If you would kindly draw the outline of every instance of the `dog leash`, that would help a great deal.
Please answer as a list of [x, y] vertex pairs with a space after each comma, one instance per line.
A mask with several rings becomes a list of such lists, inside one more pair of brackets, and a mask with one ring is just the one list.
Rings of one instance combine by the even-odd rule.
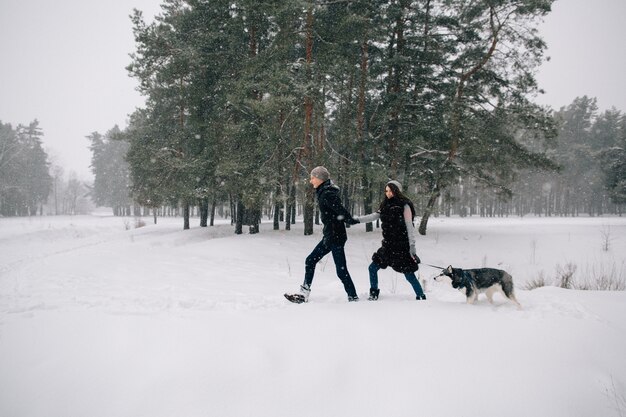
[[425, 265], [439, 269], [443, 270], [447, 268], [443, 267], [442, 267], [426, 263], [423, 265]]

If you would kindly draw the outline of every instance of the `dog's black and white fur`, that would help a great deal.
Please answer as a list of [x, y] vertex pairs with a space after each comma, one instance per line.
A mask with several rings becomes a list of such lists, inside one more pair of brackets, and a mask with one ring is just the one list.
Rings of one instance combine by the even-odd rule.
[[454, 268], [451, 266], [442, 270], [442, 274], [434, 278], [438, 282], [450, 280], [452, 287], [456, 288], [465, 293], [468, 304], [473, 304], [476, 300], [479, 293], [485, 293], [490, 303], [493, 303], [493, 294], [500, 291], [505, 297], [521, 308], [520, 304], [517, 300], [514, 293], [514, 288], [512, 276], [505, 271], [492, 268], [466, 269]]

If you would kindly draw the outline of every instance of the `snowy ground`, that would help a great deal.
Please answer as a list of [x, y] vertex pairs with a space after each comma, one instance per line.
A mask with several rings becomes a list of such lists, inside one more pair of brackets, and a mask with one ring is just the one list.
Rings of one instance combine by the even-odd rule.
[[612, 270], [626, 274], [626, 218], [431, 219], [428, 236], [418, 236], [418, 251], [423, 263], [470, 268], [488, 266], [505, 269], [513, 275], [522, 310], [498, 296], [492, 306], [482, 296], [477, 305], [466, 305], [464, 295], [432, 279], [438, 270], [423, 265], [419, 273], [427, 283], [427, 301], [416, 301], [405, 278], [389, 270], [380, 271], [381, 300], [368, 303], [367, 265], [381, 238], [379, 230], [366, 234], [362, 225], [350, 229], [346, 252], [350, 271], [363, 301], [348, 304], [329, 256], [319, 264], [309, 304], [296, 305], [286, 302], [281, 294], [294, 291], [302, 281], [303, 261], [321, 235], [303, 237], [300, 224], [291, 231], [271, 231], [271, 224], [264, 224], [260, 234], [235, 236], [230, 224], [182, 231], [182, 219], [159, 219], [159, 224], [133, 229], [134, 220], [102, 216], [0, 219], [0, 417], [137, 417], [426, 416], [554, 416], [626, 416], [626, 293], [566, 290], [551, 286], [529, 291], [524, 284], [542, 275], [551, 283], [560, 268], [576, 264], [578, 280]]

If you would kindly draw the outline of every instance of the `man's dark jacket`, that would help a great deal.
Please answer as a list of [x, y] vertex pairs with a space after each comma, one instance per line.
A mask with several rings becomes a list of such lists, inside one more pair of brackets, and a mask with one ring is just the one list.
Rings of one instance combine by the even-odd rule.
[[320, 213], [321, 220], [323, 224], [323, 239], [326, 246], [337, 245], [343, 246], [347, 240], [346, 228], [344, 223], [347, 219], [350, 222], [354, 221], [351, 215], [343, 206], [339, 194], [339, 188], [333, 184], [331, 180], [327, 180], [320, 185], [316, 190], [317, 197]]

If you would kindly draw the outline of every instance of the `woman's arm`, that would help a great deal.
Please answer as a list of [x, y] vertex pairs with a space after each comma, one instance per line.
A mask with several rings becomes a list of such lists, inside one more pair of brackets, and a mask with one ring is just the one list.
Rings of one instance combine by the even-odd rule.
[[415, 237], [415, 230], [413, 224], [413, 219], [412, 212], [409, 205], [405, 203], [404, 208], [403, 215], [407, 231], [407, 234], [410, 246], [411, 255], [416, 256], [416, 249], [415, 244], [416, 242]]
[[354, 218], [360, 222], [358, 223], [367, 223], [375, 221], [379, 219], [380, 219], [380, 215], [379, 211], [374, 213], [357, 217]]

